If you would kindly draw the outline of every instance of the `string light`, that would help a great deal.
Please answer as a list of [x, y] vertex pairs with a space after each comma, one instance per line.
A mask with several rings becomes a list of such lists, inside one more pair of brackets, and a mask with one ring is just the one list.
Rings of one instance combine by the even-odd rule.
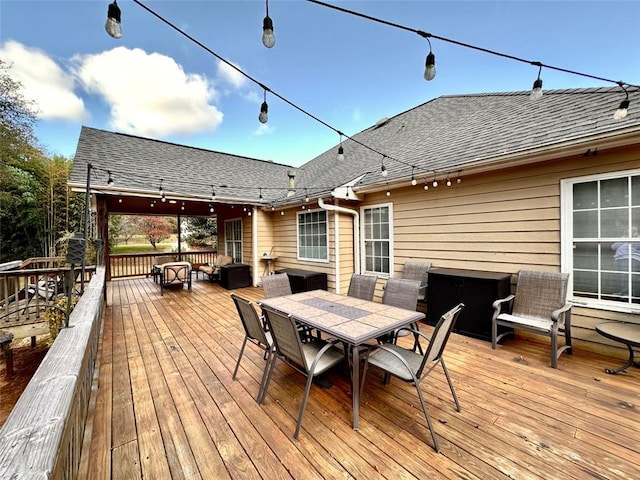
[[434, 178], [432, 184], [432, 185], [435, 189], [438, 185], [438, 180], [437, 182], [435, 171], [434, 174]]
[[211, 192], [210, 199], [211, 201], [215, 200], [216, 194], [214, 189], [214, 185], [211, 185]]
[[108, 5], [108, 10], [107, 19], [105, 25], [105, 29], [108, 34], [113, 38], [118, 39], [122, 37], [121, 17], [121, 11], [117, 4], [116, 0], [114, 2]]
[[182, 201], [181, 206], [181, 210], [184, 211], [185, 209], [185, 203], [186, 202]]
[[458, 171], [457, 176], [456, 183], [460, 184], [462, 180], [461, 179], [461, 175], [460, 177], [461, 171]]
[[268, 7], [268, 0], [266, 0], [266, 15], [263, 21], [263, 28], [262, 41], [263, 45], [267, 48], [272, 48], [275, 44], [276, 40], [275, 40], [273, 24], [272, 20], [269, 16]]
[[450, 179], [449, 174], [447, 174], [446, 182], [446, 186], [449, 187], [453, 184], [452, 183]]
[[386, 195], [388, 198], [391, 194], [389, 187], [389, 186], [388, 182], [387, 185]]
[[623, 83], [619, 81], [619, 85], [624, 91], [626, 96], [624, 100], [620, 104], [613, 116], [613, 120], [620, 120], [626, 117], [628, 112], [628, 108], [630, 103], [628, 92]]
[[342, 139], [343, 135], [342, 132], [338, 132], [340, 136], [340, 142], [338, 150], [337, 160], [341, 162], [344, 161], [344, 151], [342, 143]]
[[423, 188], [425, 191], [429, 190], [429, 183], [427, 179], [425, 179], [425, 182]]
[[412, 170], [411, 183], [412, 186], [416, 186], [417, 184], [417, 179], [415, 177], [414, 173], [415, 167], [412, 166]]
[[534, 62], [534, 64], [539, 65], [538, 77], [534, 82], [530, 97], [531, 100], [537, 100], [543, 96], [542, 87], [543, 83], [540, 77], [542, 66], [539, 62]]
[[381, 175], [386, 178], [388, 176], [388, 172], [386, 168], [384, 162], [385, 157], [386, 159], [386, 155], [383, 155], [382, 159], [381, 168]]
[[307, 203], [311, 200], [310, 199], [308, 195], [307, 189], [305, 187], [305, 196], [304, 200], [306, 204]]
[[265, 87], [264, 92], [264, 100], [261, 106], [259, 116], [258, 118], [260, 123], [266, 124], [268, 121], [268, 105], [266, 101], [266, 96], [267, 90]]
[[433, 54], [432, 49], [431, 43], [429, 38], [430, 34], [425, 33], [425, 37], [429, 44], [429, 52], [427, 55], [425, 62], [424, 79], [430, 81], [434, 79], [436, 75], [435, 59], [435, 55]]
[[108, 171], [108, 176], [107, 185], [110, 187], [112, 187], [114, 183], [113, 179], [112, 178], [111, 173], [112, 172]]

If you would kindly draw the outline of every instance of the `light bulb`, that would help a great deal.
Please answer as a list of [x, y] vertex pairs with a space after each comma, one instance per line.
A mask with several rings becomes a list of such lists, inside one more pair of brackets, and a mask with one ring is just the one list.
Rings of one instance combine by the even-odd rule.
[[387, 197], [391, 195], [391, 193], [389, 189], [388, 191], [387, 189], [386, 194]]
[[276, 40], [275, 39], [272, 19], [267, 15], [263, 21], [263, 30], [262, 41], [263, 45], [267, 48], [272, 48], [275, 44]]
[[267, 123], [268, 119], [268, 105], [266, 101], [262, 103], [259, 116], [258, 118], [261, 123]]
[[423, 189], [424, 187], [425, 192], [426, 191], [430, 188], [429, 187], [428, 183], [425, 183]]
[[108, 34], [114, 39], [118, 39], [122, 37], [121, 16], [121, 12], [115, 0], [108, 7], [108, 11], [107, 20], [105, 24], [105, 29]]
[[344, 159], [344, 150], [342, 145], [340, 145], [338, 149], [338, 153], [337, 157], [338, 161], [343, 161]]
[[284, 211], [280, 211], [280, 215], [283, 216], [285, 215]]
[[414, 178], [412, 178], [411, 182], [412, 186], [416, 186], [417, 184], [417, 180]]
[[539, 78], [534, 81], [532, 90], [530, 94], [530, 99], [532, 100], [536, 100], [542, 97], [543, 93], [542, 88], [543, 81]]
[[432, 184], [434, 188], [438, 186], [438, 181], [435, 179], [434, 179]]
[[613, 117], [614, 120], [620, 120], [626, 117], [628, 112], [628, 108], [630, 104], [630, 101], [625, 99], [621, 102], [619, 107], [614, 114]]
[[434, 79], [436, 75], [435, 59], [435, 55], [430, 51], [426, 58], [424, 76], [425, 80], [429, 81]]
[[382, 164], [381, 170], [381, 174], [383, 177], [387, 177], [388, 173], [388, 172], [384, 164]]
[[446, 183], [447, 187], [450, 187], [452, 184], [451, 180], [448, 178], [447, 177]]

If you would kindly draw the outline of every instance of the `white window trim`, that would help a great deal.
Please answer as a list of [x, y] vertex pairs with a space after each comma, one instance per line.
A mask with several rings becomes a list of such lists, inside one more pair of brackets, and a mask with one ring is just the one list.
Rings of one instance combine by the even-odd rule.
[[573, 224], [572, 220], [573, 202], [573, 185], [577, 183], [583, 183], [591, 181], [613, 179], [624, 177], [640, 175], [640, 169], [618, 171], [564, 179], [560, 181], [561, 203], [561, 271], [569, 274], [568, 293], [568, 299], [572, 304], [582, 307], [616, 312], [633, 313], [640, 313], [640, 304], [625, 304], [618, 302], [580, 297], [574, 297], [573, 292]]
[[227, 246], [227, 237], [228, 225], [234, 222], [240, 222], [240, 245], [241, 243], [240, 252], [240, 260], [242, 263], [243, 259], [244, 240], [243, 237], [243, 221], [242, 217], [237, 217], [225, 220], [224, 242], [225, 255], [230, 256], [235, 259], [233, 256], [232, 252], [229, 252]]
[[[329, 263], [329, 216], [327, 210], [319, 208], [317, 209], [308, 209], [301, 211], [296, 212], [296, 246], [297, 260], [319, 263]], [[300, 254], [300, 247], [299, 224], [299, 216], [307, 214], [315, 212], [325, 212], [326, 236], [326, 258], [323, 259], [302, 257]]]
[[[360, 207], [360, 269], [363, 274], [374, 275], [383, 279], [388, 278], [392, 278], [394, 273], [394, 226], [393, 203], [389, 202], [387, 203], [363, 206]], [[389, 261], [390, 271], [389, 273], [369, 271], [366, 268], [366, 256], [365, 213], [366, 210], [385, 207], [389, 208]]]

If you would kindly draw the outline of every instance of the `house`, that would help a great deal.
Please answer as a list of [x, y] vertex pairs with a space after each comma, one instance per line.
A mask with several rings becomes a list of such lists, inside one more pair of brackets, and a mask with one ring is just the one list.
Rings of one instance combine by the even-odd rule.
[[[297, 168], [291, 166], [83, 127], [69, 183], [70, 187], [86, 190], [87, 172], [92, 171], [90, 188], [95, 197], [100, 235], [106, 239], [106, 221], [110, 213], [217, 215], [219, 249], [252, 267], [254, 285], [264, 270], [263, 253], [277, 255], [276, 269], [292, 267], [327, 273], [329, 289], [345, 293], [352, 272], [372, 273], [382, 278], [398, 274], [408, 259], [426, 259], [434, 266], [514, 274], [521, 268], [571, 272], [570, 296], [574, 304], [572, 325], [576, 346], [601, 349], [608, 343], [593, 330], [602, 319], [640, 321], [640, 271], [624, 274], [615, 268], [613, 243], [632, 240], [633, 227], [640, 227], [640, 90], [629, 91], [630, 108], [627, 117], [614, 121], [613, 114], [624, 95], [618, 87], [547, 90], [539, 100], [529, 100], [529, 91], [442, 96], [380, 122], [343, 142], [344, 159], [337, 158], [337, 146]], [[633, 295], [622, 294], [621, 282], [633, 289]]]

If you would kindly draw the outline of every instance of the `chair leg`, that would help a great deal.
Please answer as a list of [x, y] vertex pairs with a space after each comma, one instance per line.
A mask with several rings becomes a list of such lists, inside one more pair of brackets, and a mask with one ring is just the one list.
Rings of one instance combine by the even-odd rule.
[[434, 446], [435, 451], [439, 454], [439, 444], [429, 415], [428, 410], [421, 391], [419, 382], [413, 385], [415, 385], [420, 402], [431, 434]]
[[447, 369], [443, 359], [441, 356], [440, 361], [443, 369], [448, 383], [455, 403], [457, 412], [460, 412], [461, 408], [456, 394]]
[[551, 337], [551, 364], [552, 368], [557, 368], [558, 358], [559, 354], [557, 344], [557, 325], [553, 330], [552, 328]]
[[244, 350], [246, 346], [247, 340], [247, 336], [245, 335], [239, 354], [235, 367], [234, 371], [232, 375], [232, 379], [235, 380], [236, 376]]
[[261, 403], [263, 396], [264, 398], [263, 392], [266, 387], [267, 376], [270, 365], [272, 361], [272, 357], [275, 356], [275, 352], [271, 349], [267, 349], [265, 352], [266, 357], [265, 359], [266, 361], [260, 385], [256, 399], [257, 403]]
[[265, 367], [266, 371], [263, 374], [263, 378], [266, 374], [266, 378], [264, 380], [264, 384], [262, 388], [262, 392], [258, 394], [258, 398], [257, 401], [259, 405], [263, 402], [266, 395], [271, 378], [275, 363], [277, 359], [277, 355], [274, 353], [271, 354], [270, 362]]
[[306, 406], [307, 401], [311, 386], [314, 377], [313, 374], [309, 374], [307, 380], [304, 393], [300, 407], [295, 431], [293, 435], [294, 439], [298, 439], [300, 429], [302, 420]]

